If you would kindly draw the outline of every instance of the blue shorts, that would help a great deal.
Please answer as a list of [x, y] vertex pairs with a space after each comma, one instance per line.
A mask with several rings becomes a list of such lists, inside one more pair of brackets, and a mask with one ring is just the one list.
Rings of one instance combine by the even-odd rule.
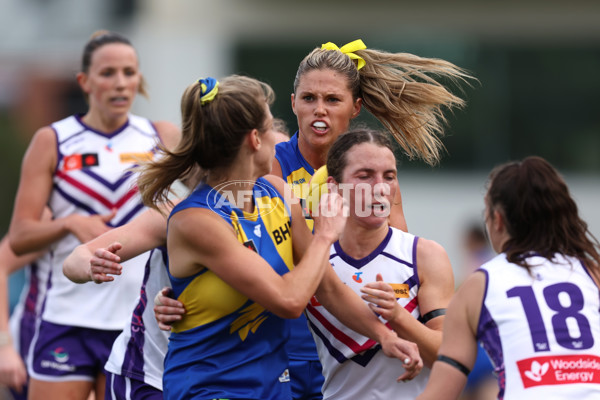
[[294, 400], [319, 400], [323, 398], [321, 390], [324, 382], [324, 378], [322, 374], [322, 366], [319, 360], [289, 360], [289, 366], [290, 380], [292, 387], [292, 395]]
[[106, 377], [106, 381], [105, 400], [163, 400], [163, 392], [160, 390], [142, 381], [118, 375], [105, 371]]
[[33, 378], [44, 381], [63, 381], [72, 380], [95, 381], [98, 374], [104, 372], [104, 366], [109, 356], [114, 341], [121, 331], [91, 329], [54, 324], [46, 321], [41, 321], [36, 338], [34, 340], [30, 354], [29, 375]]

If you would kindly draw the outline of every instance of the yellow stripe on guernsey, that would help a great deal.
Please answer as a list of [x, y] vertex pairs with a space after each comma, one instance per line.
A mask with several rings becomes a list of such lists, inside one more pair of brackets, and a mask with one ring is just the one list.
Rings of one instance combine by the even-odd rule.
[[271, 239], [271, 244], [275, 246], [277, 252], [287, 267], [289, 272], [294, 268], [293, 255], [293, 249], [291, 237], [291, 228], [289, 211], [285, 203], [281, 198], [265, 196], [256, 199], [258, 206], [261, 211], [261, 218], [265, 228]]
[[287, 183], [292, 189], [294, 193], [298, 198], [305, 199], [308, 194], [309, 183], [312, 176], [304, 167], [300, 167], [290, 173], [287, 177]]
[[[223, 281], [209, 269], [206, 269], [189, 283], [178, 298], [186, 307], [186, 315], [182, 320], [173, 324], [172, 328], [173, 332], [181, 332], [208, 324], [233, 314], [239, 315], [232, 322], [230, 326], [230, 333], [238, 332], [241, 340], [245, 340], [249, 332], [255, 332], [270, 314], [259, 304], [251, 302], [242, 309], [249, 299]], [[282, 199], [266, 195], [255, 198], [257, 207], [253, 213], [244, 213], [244, 217], [240, 218], [235, 212], [231, 212], [229, 219], [235, 231], [239, 242], [256, 251], [272, 265], [279, 264], [279, 270], [274, 266], [277, 273], [282, 274], [293, 269], [293, 251], [291, 237], [291, 229], [289, 215], [286, 205]], [[268, 231], [268, 236], [263, 234]]]
[[290, 173], [287, 177], [287, 184], [291, 187], [294, 194], [299, 200], [300, 198], [304, 217], [308, 226], [311, 231], [313, 230], [314, 222], [311, 217], [308, 211], [306, 200], [308, 196], [309, 192], [309, 185], [312, 175], [304, 167], [300, 167]]

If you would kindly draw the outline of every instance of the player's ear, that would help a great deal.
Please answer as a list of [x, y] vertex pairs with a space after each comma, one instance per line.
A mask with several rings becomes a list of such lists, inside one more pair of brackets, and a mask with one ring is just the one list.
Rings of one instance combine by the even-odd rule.
[[257, 129], [253, 129], [248, 133], [247, 137], [248, 143], [251, 149], [256, 151], [260, 148], [261, 142], [259, 133]]
[[292, 109], [294, 114], [297, 115], [295, 108], [295, 96], [293, 92], [291, 95], [291, 103]]
[[88, 83], [88, 76], [84, 72], [80, 72], [76, 74], [76, 79], [81, 89], [85, 94], [89, 94], [90, 88], [89, 90]]
[[353, 105], [353, 113], [352, 111], [351, 119], [353, 119], [357, 117], [360, 113], [362, 106], [362, 98], [357, 98]]

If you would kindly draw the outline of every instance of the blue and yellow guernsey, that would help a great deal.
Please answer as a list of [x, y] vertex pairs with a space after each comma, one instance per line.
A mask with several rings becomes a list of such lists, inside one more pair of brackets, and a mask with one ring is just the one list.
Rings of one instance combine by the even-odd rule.
[[[280, 164], [283, 178], [292, 189], [295, 195], [300, 199], [305, 219], [309, 229], [313, 230], [314, 222], [308, 212], [305, 201], [308, 196], [310, 179], [315, 172], [315, 170], [306, 160], [302, 155], [298, 147], [298, 132], [296, 132], [289, 141], [276, 144], [276, 153], [275, 157]], [[292, 360], [310, 360], [319, 361], [317, 350], [312, 336], [308, 328], [308, 321], [303, 313], [299, 318], [292, 320], [291, 327], [291, 336], [287, 346], [288, 354]]]
[[[209, 266], [192, 276], [180, 279], [170, 276], [175, 296], [186, 306], [186, 313], [183, 319], [173, 325], [166, 357], [163, 383], [165, 398], [174, 399], [211, 399], [215, 398], [256, 399], [291, 399], [288, 370], [288, 359], [285, 346], [289, 336], [289, 321], [275, 315], [234, 289], [212, 272]], [[290, 209], [278, 192], [265, 178], [259, 178], [254, 186], [252, 195], [255, 203], [255, 210], [251, 215], [235, 207], [235, 199], [227, 195], [226, 186], [222, 186], [218, 192], [209, 185], [202, 185], [173, 209], [171, 216], [182, 210], [194, 207], [211, 209], [233, 226], [239, 242], [261, 255], [279, 275], [283, 275], [293, 268]], [[240, 268], [244, 265], [240, 259]]]
[[303, 211], [307, 224], [312, 231], [313, 228], [313, 221], [308, 212], [305, 199], [308, 197], [310, 180], [316, 171], [306, 160], [302, 155], [298, 147], [298, 131], [289, 141], [276, 144], [276, 153], [275, 157], [280, 164], [283, 178], [293, 190], [295, 196], [300, 199]]

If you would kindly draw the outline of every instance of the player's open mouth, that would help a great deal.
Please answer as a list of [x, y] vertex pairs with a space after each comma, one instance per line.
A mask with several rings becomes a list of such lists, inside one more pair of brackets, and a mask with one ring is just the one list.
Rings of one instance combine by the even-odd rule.
[[113, 97], [109, 100], [113, 103], [126, 103], [128, 102], [128, 98], [123, 96], [116, 96], [118, 97]]
[[388, 205], [380, 203], [375, 203], [377, 204], [372, 204], [371, 207], [374, 216], [388, 216], [390, 211]]
[[313, 130], [318, 133], [325, 133], [328, 129], [328, 127], [326, 123], [321, 121], [317, 121], [312, 124], [312, 126]]

